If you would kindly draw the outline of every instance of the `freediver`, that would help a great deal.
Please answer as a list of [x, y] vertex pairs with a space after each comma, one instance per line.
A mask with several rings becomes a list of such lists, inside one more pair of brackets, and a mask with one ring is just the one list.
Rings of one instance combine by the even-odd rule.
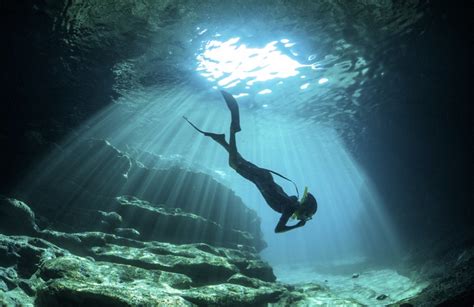
[[[229, 154], [229, 165], [239, 174], [256, 185], [266, 202], [272, 209], [281, 214], [279, 221], [275, 228], [275, 233], [285, 232], [300, 227], [304, 226], [307, 221], [311, 219], [316, 212], [318, 206], [315, 197], [309, 192], [306, 186], [302, 199], [299, 201], [297, 196], [288, 196], [280, 186], [274, 182], [272, 173], [292, 182], [292, 181], [280, 174], [268, 169], [261, 168], [243, 158], [237, 151], [236, 138], [236, 133], [240, 131], [239, 107], [233, 96], [225, 91], [221, 91], [225, 101], [231, 113], [230, 138], [228, 144], [225, 139], [225, 134], [219, 134], [202, 131], [184, 116], [183, 117], [189, 124], [199, 132], [211, 138], [225, 148]], [[299, 219], [297, 224], [290, 226], [286, 225], [290, 218]]]

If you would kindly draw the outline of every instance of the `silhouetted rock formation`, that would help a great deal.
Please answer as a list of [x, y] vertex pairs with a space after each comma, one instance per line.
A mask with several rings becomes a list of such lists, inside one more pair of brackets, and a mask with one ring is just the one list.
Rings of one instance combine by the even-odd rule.
[[[169, 169], [147, 169], [138, 161], [132, 159], [103, 140], [85, 140], [53, 155], [43, 164], [47, 165], [24, 186], [29, 186], [28, 193], [20, 192], [18, 196], [30, 203], [42, 220], [42, 226], [70, 232], [99, 230], [114, 233], [116, 228], [132, 228], [139, 232], [134, 234], [142, 240], [154, 240], [173, 243], [207, 243], [217, 246], [233, 247], [244, 246], [261, 251], [265, 246], [260, 229], [260, 220], [254, 211], [246, 207], [241, 200], [229, 189], [216, 181], [208, 175], [176, 167]], [[202, 194], [204, 186], [209, 193]]]
[[5, 197], [0, 195], [0, 233], [5, 235], [18, 234], [18, 233], [30, 235], [37, 233], [39, 229], [37, 225], [36, 225], [34, 212], [24, 203], [18, 200], [10, 198]]

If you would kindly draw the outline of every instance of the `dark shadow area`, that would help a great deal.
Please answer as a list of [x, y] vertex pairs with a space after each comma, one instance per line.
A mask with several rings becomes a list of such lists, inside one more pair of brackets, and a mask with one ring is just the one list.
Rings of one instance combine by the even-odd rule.
[[42, 159], [46, 153], [55, 147], [54, 143], [58, 142], [80, 125], [85, 120], [110, 103], [115, 94], [112, 90], [113, 78], [111, 67], [119, 58], [120, 54], [114, 51], [113, 45], [109, 50], [73, 47], [65, 41], [67, 37], [77, 35], [72, 28], [68, 33], [60, 24], [60, 20], [52, 18], [51, 11], [61, 14], [63, 4], [60, 0], [56, 5], [40, 1], [2, 1], [1, 5], [2, 49], [1, 53], [2, 69], [0, 73], [2, 110], [0, 114], [0, 140], [3, 163], [0, 184], [0, 192], [6, 193], [24, 176], [29, 168]]
[[410, 34], [395, 41], [380, 56], [380, 61], [387, 65], [387, 73], [374, 79], [370, 88], [364, 89], [369, 98], [382, 101], [378, 109], [362, 120], [367, 126], [367, 135], [357, 141], [356, 155], [373, 180], [387, 206], [389, 215], [393, 217], [405, 242], [410, 242], [411, 247], [429, 247], [436, 241], [444, 241], [448, 245], [452, 239], [462, 239], [473, 235], [473, 163], [472, 88], [471, 84], [473, 67], [472, 52], [472, 6], [467, 4], [434, 2], [425, 8], [423, 18]]

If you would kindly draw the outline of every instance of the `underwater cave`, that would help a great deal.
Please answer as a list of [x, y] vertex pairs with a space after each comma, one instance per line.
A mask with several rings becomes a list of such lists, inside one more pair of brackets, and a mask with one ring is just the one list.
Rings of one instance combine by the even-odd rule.
[[472, 121], [472, 2], [401, 1], [171, 0], [152, 1], [31, 0], [2, 2], [2, 54], [0, 132], [2, 171], [0, 178], [0, 306], [472, 306], [474, 302], [473, 126]]

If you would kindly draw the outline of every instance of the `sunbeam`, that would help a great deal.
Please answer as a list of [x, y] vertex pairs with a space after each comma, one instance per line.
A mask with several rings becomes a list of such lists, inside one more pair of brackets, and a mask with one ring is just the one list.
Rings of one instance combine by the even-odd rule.
[[[269, 208], [256, 188], [228, 167], [228, 154], [220, 146], [195, 131], [182, 120], [182, 115], [187, 115], [204, 130], [220, 133], [228, 133], [230, 119], [223, 101], [218, 93], [197, 95], [190, 90], [183, 89], [169, 94], [157, 95], [152, 103], [133, 113], [119, 105], [112, 106], [89, 121], [76, 137], [66, 142], [65, 152], [73, 151], [83, 139], [105, 138], [124, 153], [157, 168], [165, 168], [171, 165], [186, 165], [191, 170], [208, 174], [216, 180], [230, 187], [245, 204], [256, 211], [262, 222], [261, 226], [268, 245], [262, 255], [272, 263], [285, 263], [289, 261], [316, 263], [340, 262], [355, 258], [364, 261], [383, 252], [394, 255], [399, 252], [396, 234], [370, 181], [345, 148], [336, 132], [330, 128], [309, 123], [295, 127], [290, 118], [272, 114], [254, 114], [248, 109], [242, 109], [242, 131], [237, 137], [239, 151], [246, 158], [258, 165], [281, 173], [295, 181], [301, 190], [306, 186], [319, 199], [319, 211], [315, 218], [307, 223], [306, 227], [277, 238], [273, 231], [279, 216]], [[98, 194], [109, 194], [107, 182], [122, 177], [127, 178], [128, 165], [107, 165], [108, 152], [95, 151], [93, 147], [85, 156], [77, 156], [77, 163], [66, 168], [57, 161], [62, 161], [62, 153], [55, 153], [37, 170], [44, 176], [32, 175], [39, 182], [59, 181], [58, 172], [63, 173], [68, 177], [82, 178], [83, 184], [93, 185]], [[161, 178], [161, 185], [149, 174], [145, 173], [123, 185], [119, 194], [147, 195], [146, 200], [178, 207], [183, 200], [182, 191], [189, 191], [188, 180], [182, 174], [177, 177], [170, 172]], [[205, 216], [213, 216], [212, 208], [205, 207], [207, 201], [216, 199], [224, 209], [219, 211], [223, 220], [228, 213], [230, 203], [226, 200], [234, 195], [222, 195], [214, 182], [206, 180], [195, 183], [193, 198], [186, 202], [192, 212], [199, 212]], [[296, 194], [293, 185], [277, 177], [275, 178], [290, 196]], [[96, 184], [97, 176], [108, 181]], [[62, 210], [67, 210], [67, 205], [63, 203]], [[114, 170], [110, 174], [104, 170]], [[76, 199], [71, 195], [71, 203]], [[193, 233], [200, 232], [194, 228]]]
[[473, 294], [474, 229], [472, 203], [472, 104], [469, 89], [471, 70], [470, 12], [454, 1], [307, 1], [237, 0], [162, 1], [146, 0], [83, 1], [2, 1], [2, 54], [0, 132], [2, 171], [0, 178], [0, 306], [288, 306], [472, 306]]

